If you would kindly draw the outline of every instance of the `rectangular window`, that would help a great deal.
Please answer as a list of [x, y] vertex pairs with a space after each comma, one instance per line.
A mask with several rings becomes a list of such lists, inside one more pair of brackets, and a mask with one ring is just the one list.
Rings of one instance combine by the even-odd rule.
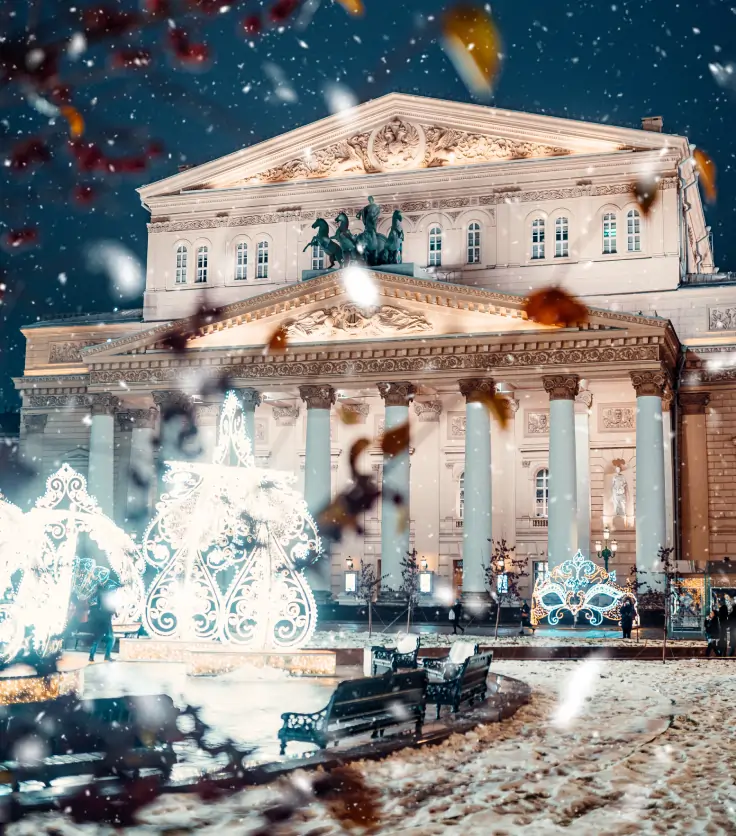
[[257, 279], [264, 279], [268, 278], [269, 259], [268, 242], [264, 241], [258, 242], [257, 255]]
[[607, 213], [603, 219], [603, 254], [615, 254], [617, 251], [617, 228], [616, 215], [612, 213]]
[[480, 225], [474, 222], [468, 227], [467, 246], [467, 264], [479, 264], [481, 259], [480, 244]]
[[641, 234], [640, 215], [638, 211], [633, 210], [628, 213], [627, 220], [627, 248], [628, 252], [641, 252]]
[[569, 236], [568, 219], [564, 217], [556, 218], [555, 227], [555, 258], [569, 257]]
[[175, 283], [178, 284], [185, 284], [187, 280], [187, 262], [188, 252], [186, 247], [178, 247], [176, 255], [176, 260]]
[[312, 270], [323, 270], [325, 266], [325, 256], [324, 251], [320, 245], [313, 245], [312, 250]]
[[196, 283], [206, 283], [208, 276], [208, 247], [200, 247], [197, 251], [197, 264]]
[[497, 575], [496, 579], [497, 591], [500, 594], [508, 594], [508, 577], [505, 573]]
[[547, 579], [549, 573], [548, 562], [544, 561], [533, 561], [533, 576], [534, 586], [544, 583]]
[[238, 245], [236, 252], [236, 263], [235, 280], [247, 280], [248, 251], [247, 246], [245, 242]]
[[545, 258], [545, 223], [543, 219], [535, 219], [532, 224], [532, 252], [531, 256], [533, 260], [540, 260]]

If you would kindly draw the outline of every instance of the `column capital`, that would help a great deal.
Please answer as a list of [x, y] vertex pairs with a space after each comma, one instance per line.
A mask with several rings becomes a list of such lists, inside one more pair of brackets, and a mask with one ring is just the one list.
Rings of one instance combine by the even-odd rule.
[[299, 387], [300, 398], [306, 403], [308, 410], [315, 409], [325, 409], [329, 410], [335, 403], [336, 397], [334, 388], [328, 385], [303, 385]]
[[158, 390], [152, 392], [152, 398], [157, 407], [179, 407], [187, 409], [191, 408], [191, 396], [180, 390]]
[[262, 402], [261, 394], [255, 389], [251, 387], [246, 387], [244, 388], [236, 389], [235, 391], [245, 411], [254, 411]]
[[382, 382], [377, 384], [379, 392], [385, 403], [385, 406], [407, 406], [413, 401], [416, 391], [416, 387], [411, 382]]
[[414, 402], [414, 410], [420, 422], [439, 422], [439, 418], [442, 411], [442, 404], [440, 400], [431, 400], [433, 401]]
[[680, 392], [678, 396], [678, 402], [684, 415], [690, 415], [705, 414], [705, 408], [709, 403], [710, 397], [709, 393], [703, 392]]
[[550, 401], [563, 400], [574, 401], [578, 394], [579, 378], [577, 375], [570, 374], [566, 375], [561, 375], [543, 376], [542, 378], [544, 389], [549, 395]]
[[92, 416], [103, 415], [113, 416], [120, 406], [120, 399], [110, 393], [96, 393], [89, 396]]
[[466, 403], [473, 403], [484, 402], [493, 397], [495, 393], [495, 382], [489, 378], [468, 378], [459, 381], [459, 388], [461, 393], [466, 399]]
[[154, 429], [156, 422], [159, 413], [154, 406], [147, 409], [130, 409], [123, 411], [117, 413], [118, 424], [121, 431], [126, 432], [141, 428], [147, 428]]
[[219, 418], [221, 406], [217, 403], [198, 403], [194, 405], [195, 414], [197, 423], [203, 426], [211, 426], [216, 424]]
[[674, 394], [668, 385], [665, 391], [662, 398], [662, 412], [669, 412], [672, 403], [674, 399]]
[[23, 424], [27, 434], [44, 434], [48, 418], [48, 414], [23, 414]]
[[630, 372], [632, 383], [636, 391], [636, 397], [651, 396], [663, 397], [668, 382], [666, 374], [661, 370], [644, 370], [642, 371]]

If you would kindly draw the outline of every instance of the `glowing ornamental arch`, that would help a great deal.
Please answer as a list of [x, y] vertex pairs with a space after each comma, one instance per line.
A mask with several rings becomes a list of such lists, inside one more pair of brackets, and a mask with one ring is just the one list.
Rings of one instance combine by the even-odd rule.
[[307, 643], [316, 626], [317, 609], [310, 587], [297, 565], [321, 550], [318, 533], [303, 498], [291, 487], [297, 478], [292, 474], [256, 467], [240, 401], [232, 391], [224, 400], [213, 463], [168, 462], [164, 481], [170, 486], [157, 505], [157, 512], [144, 537], [144, 558], [158, 572], [150, 585], [144, 619], [149, 634], [162, 638], [222, 641], [253, 649], [294, 650]]
[[616, 584], [616, 571], [607, 572], [588, 558], [587, 560], [579, 549], [574, 557], [553, 568], [545, 580], [536, 582], [532, 598], [532, 623], [537, 624], [545, 617], [551, 626], [557, 625], [565, 612], [571, 613], [576, 621], [578, 614], [583, 613], [590, 625], [599, 626], [604, 620], [619, 621], [621, 617], [620, 608], [624, 597], [630, 597], [636, 613], [636, 599], [631, 589], [622, 587]]
[[[47, 479], [45, 493], [26, 514], [7, 501], [0, 499], [0, 644], [0, 660], [11, 660], [24, 651], [46, 654], [54, 650], [66, 625], [72, 592], [82, 564], [94, 580], [108, 579], [112, 570], [121, 584], [116, 594], [117, 620], [130, 624], [140, 618], [144, 595], [142, 576], [144, 562], [134, 541], [102, 512], [96, 500], [88, 494], [85, 478], [65, 463]], [[90, 558], [79, 558], [80, 539], [85, 536], [106, 556], [109, 567], [91, 568], [94, 563]]]

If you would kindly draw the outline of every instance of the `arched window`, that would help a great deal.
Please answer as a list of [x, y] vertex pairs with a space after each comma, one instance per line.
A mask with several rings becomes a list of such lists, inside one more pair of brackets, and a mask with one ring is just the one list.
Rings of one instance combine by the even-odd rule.
[[458, 510], [458, 516], [461, 521], [464, 517], [464, 489], [464, 472], [460, 474], [459, 485]]
[[638, 210], [632, 208], [627, 215], [627, 248], [628, 252], [641, 252], [641, 218]]
[[208, 279], [208, 246], [200, 246], [197, 250], [196, 277], [195, 279], [196, 283], [206, 283]]
[[441, 266], [442, 260], [442, 229], [438, 226], [433, 226], [429, 232], [429, 266]]
[[257, 247], [257, 268], [256, 277], [259, 279], [264, 279], [268, 278], [269, 257], [269, 245], [267, 241], [259, 241]]
[[187, 280], [188, 249], [186, 245], [182, 244], [177, 247], [176, 254], [175, 284], [185, 284]]
[[236, 280], [247, 280], [248, 252], [248, 245], [246, 242], [242, 242], [237, 245], [236, 252], [235, 277]]
[[558, 217], [555, 222], [555, 258], [569, 257], [569, 226], [567, 217]]
[[545, 223], [544, 219], [539, 218], [532, 221], [532, 259], [536, 260], [545, 258]]
[[468, 226], [467, 239], [467, 264], [474, 264], [480, 263], [481, 258], [480, 235], [480, 224], [477, 222], [473, 222]]
[[546, 518], [548, 514], [549, 488], [549, 470], [546, 468], [542, 468], [536, 473], [535, 484], [535, 513], [536, 517]]
[[612, 254], [617, 252], [617, 247], [616, 243], [617, 235], [617, 221], [615, 213], [610, 212], [603, 215], [603, 254]]
[[323, 270], [325, 266], [325, 252], [319, 244], [314, 244], [311, 251], [312, 255], [312, 270]]

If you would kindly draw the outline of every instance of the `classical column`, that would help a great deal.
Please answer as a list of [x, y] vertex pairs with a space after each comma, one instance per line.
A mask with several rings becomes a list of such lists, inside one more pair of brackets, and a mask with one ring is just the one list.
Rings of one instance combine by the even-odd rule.
[[663, 418], [662, 422], [665, 471], [666, 540], [667, 547], [675, 546], [674, 503], [674, 460], [672, 418], [673, 414], [670, 408], [673, 398], [672, 390], [666, 390], [662, 402]]
[[217, 440], [218, 423], [220, 412], [220, 403], [199, 403], [194, 405], [198, 441], [199, 445], [197, 459], [202, 462], [212, 463]]
[[665, 467], [662, 422], [662, 399], [667, 380], [664, 371], [630, 372], [637, 399], [636, 438], [636, 567], [647, 572], [644, 578], [652, 589], [663, 589], [664, 581], [658, 556], [659, 548], [666, 545]]
[[543, 376], [543, 384], [550, 397], [549, 477], [548, 530], [548, 561], [551, 568], [573, 557], [576, 552], [578, 540], [575, 425], [574, 412], [575, 397], [578, 393], [578, 376], [568, 375]]
[[260, 405], [262, 400], [259, 392], [255, 388], [247, 387], [236, 390], [238, 396], [243, 407], [245, 428], [251, 443], [253, 453], [255, 454], [256, 442], [255, 409]]
[[[331, 456], [330, 411], [335, 402], [335, 391], [330, 385], [304, 385], [299, 387], [300, 396], [307, 406], [306, 448], [305, 463], [305, 500], [310, 511], [315, 517], [328, 506], [331, 500]], [[327, 598], [331, 592], [331, 559], [328, 549], [307, 572], [308, 579], [316, 597]]]
[[485, 581], [485, 568], [489, 565], [492, 548], [491, 485], [491, 435], [490, 412], [486, 403], [495, 394], [495, 383], [489, 379], [473, 378], [459, 381], [459, 388], [466, 400], [466, 410], [463, 535], [463, 579], [462, 586], [464, 598], [484, 598], [488, 596]]
[[188, 443], [181, 438], [190, 424], [192, 412], [192, 404], [190, 395], [178, 390], [161, 390], [152, 392], [152, 398], [160, 413], [157, 458], [157, 489], [156, 494], [158, 498], [166, 491], [166, 485], [163, 478], [166, 471], [166, 462], [187, 460]]
[[576, 396], [574, 404], [576, 472], [577, 518], [577, 546], [586, 556], [590, 556], [591, 526], [590, 468], [589, 435], [589, 413], [592, 405], [593, 395], [589, 390], [583, 390]]
[[709, 511], [708, 466], [706, 424], [706, 408], [709, 402], [709, 394], [704, 392], [683, 392], [679, 393], [679, 403], [682, 412], [681, 501], [682, 525], [682, 559], [699, 562], [703, 566], [709, 555]]
[[[382, 591], [397, 591], [401, 585], [401, 561], [410, 551], [410, 525], [408, 511], [410, 507], [410, 451], [406, 448], [395, 455], [384, 454], [382, 486], [381, 527], [381, 573], [387, 576], [382, 586]], [[384, 428], [387, 432], [409, 422], [409, 406], [415, 394], [415, 386], [408, 382], [377, 383], [378, 389], [385, 404], [385, 417]]]
[[126, 517], [129, 521], [145, 525], [151, 513], [151, 499], [156, 481], [154, 457], [154, 431], [158, 414], [156, 409], [152, 407], [148, 409], [135, 409], [117, 414], [121, 431], [131, 431], [129, 468], [126, 481]]
[[23, 412], [22, 419], [25, 432], [20, 441], [20, 462], [28, 469], [29, 477], [18, 491], [18, 501], [23, 510], [32, 507], [38, 497], [43, 494], [45, 476], [43, 466], [44, 434], [48, 418], [48, 414], [38, 414]]
[[415, 515], [414, 546], [417, 550], [419, 559], [426, 558], [429, 570], [437, 573], [439, 568], [440, 522], [440, 468], [441, 460], [440, 417], [442, 410], [442, 402], [437, 398], [414, 403], [413, 410], [419, 425], [417, 449], [412, 461], [410, 472], [411, 485], [410, 495], [422, 498], [421, 513]]
[[120, 403], [119, 399], [108, 392], [90, 395], [91, 411], [91, 422], [89, 456], [88, 487], [90, 495], [96, 498], [103, 512], [110, 518], [114, 518], [114, 414]]

